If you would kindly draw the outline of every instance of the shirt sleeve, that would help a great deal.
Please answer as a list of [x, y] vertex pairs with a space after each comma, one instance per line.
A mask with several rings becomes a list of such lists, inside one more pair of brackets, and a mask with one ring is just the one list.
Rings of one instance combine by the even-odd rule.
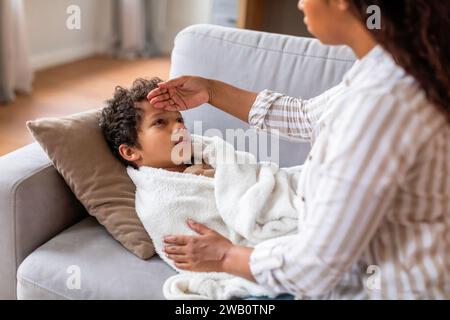
[[307, 142], [311, 141], [315, 124], [327, 108], [330, 100], [341, 92], [345, 86], [341, 83], [335, 87], [316, 97], [308, 100], [300, 98], [291, 97], [269, 90], [265, 90], [259, 93], [256, 100], [249, 113], [249, 124], [258, 130], [262, 130], [297, 140]]
[[309, 160], [318, 162], [313, 167], [316, 181], [314, 191], [304, 200], [307, 214], [298, 234], [270, 240], [256, 245], [250, 257], [250, 269], [257, 282], [280, 293], [288, 292], [300, 298], [309, 297], [318, 297], [330, 292], [342, 277], [359, 258], [369, 243], [389, 209], [398, 186], [406, 174], [407, 170], [412, 164], [424, 138], [421, 133], [424, 127], [418, 116], [409, 110], [407, 104], [398, 102], [387, 94], [383, 97], [368, 94], [349, 98], [344, 102], [348, 108], [336, 123], [325, 131], [327, 147], [326, 156], [322, 159]]

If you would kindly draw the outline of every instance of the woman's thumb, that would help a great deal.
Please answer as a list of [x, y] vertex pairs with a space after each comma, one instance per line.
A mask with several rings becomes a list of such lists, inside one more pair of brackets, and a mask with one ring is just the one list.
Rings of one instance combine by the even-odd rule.
[[197, 233], [202, 235], [206, 233], [209, 229], [205, 226], [194, 221], [195, 220], [189, 219], [188, 218], [188, 223], [191, 229], [197, 232]]

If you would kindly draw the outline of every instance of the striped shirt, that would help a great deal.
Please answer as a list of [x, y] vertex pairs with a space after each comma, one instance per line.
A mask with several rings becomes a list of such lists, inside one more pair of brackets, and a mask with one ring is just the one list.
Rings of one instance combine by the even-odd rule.
[[257, 282], [280, 293], [290, 293], [301, 299], [450, 299], [450, 126], [442, 113], [432, 106], [415, 80], [399, 67], [387, 52], [378, 46], [356, 63], [345, 76], [342, 83], [319, 96], [309, 100], [290, 97], [267, 90], [259, 94], [249, 114], [249, 123], [258, 130], [265, 130], [312, 143], [312, 149], [303, 167], [299, 183], [300, 196], [303, 204], [296, 235], [282, 237], [263, 242], [256, 246], [250, 257], [250, 269]]

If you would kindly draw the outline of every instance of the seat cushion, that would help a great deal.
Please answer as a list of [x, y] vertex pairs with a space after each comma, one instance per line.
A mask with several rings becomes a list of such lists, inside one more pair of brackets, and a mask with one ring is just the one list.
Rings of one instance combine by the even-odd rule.
[[157, 299], [164, 299], [162, 292], [162, 287], [165, 280], [176, 272], [157, 256], [145, 261], [137, 257], [128, 251], [109, 235], [105, 229], [92, 217], [88, 217], [60, 234], [36, 250], [23, 261], [18, 270], [17, 275], [18, 284], [17, 289], [18, 299]]

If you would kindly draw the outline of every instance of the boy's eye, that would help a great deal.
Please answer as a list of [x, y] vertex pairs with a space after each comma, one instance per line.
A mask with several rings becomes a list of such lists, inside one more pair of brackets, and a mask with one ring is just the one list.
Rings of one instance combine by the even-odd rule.
[[180, 123], [184, 123], [184, 119], [183, 118], [179, 118], [176, 120]]
[[164, 124], [164, 120], [163, 119], [159, 119], [155, 121], [154, 121], [153, 125], [163, 125]]

